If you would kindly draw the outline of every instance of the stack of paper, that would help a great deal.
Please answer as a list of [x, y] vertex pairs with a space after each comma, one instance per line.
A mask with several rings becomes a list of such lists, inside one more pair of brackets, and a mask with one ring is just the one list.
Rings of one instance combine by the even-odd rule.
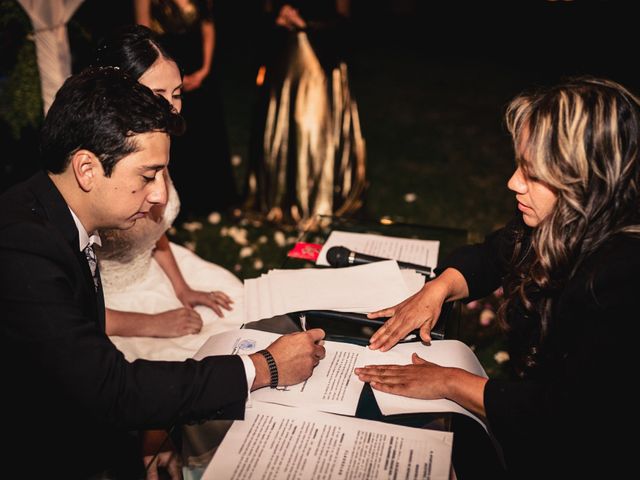
[[401, 271], [395, 261], [382, 261], [365, 265], [336, 269], [272, 270], [258, 278], [245, 280], [245, 308], [246, 322], [254, 321], [292, 312], [307, 310], [332, 310], [361, 313], [366, 313], [395, 305], [419, 290], [424, 283], [424, 277], [412, 271]]

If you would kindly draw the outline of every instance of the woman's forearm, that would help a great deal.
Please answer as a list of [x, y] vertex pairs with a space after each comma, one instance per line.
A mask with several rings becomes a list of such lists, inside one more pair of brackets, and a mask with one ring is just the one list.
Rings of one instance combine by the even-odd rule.
[[156, 244], [156, 248], [154, 249], [153, 256], [169, 279], [176, 294], [177, 295], [189, 288], [180, 270], [174, 255], [171, 250], [167, 235], [163, 235]]
[[484, 403], [484, 389], [488, 379], [470, 373], [464, 370], [456, 368], [451, 368], [446, 381], [446, 398], [453, 401], [482, 418], [486, 418], [486, 413]]
[[154, 320], [152, 316], [148, 314], [141, 313], [120, 311], [106, 308], [105, 327], [107, 335], [123, 336], [127, 337], [134, 336], [151, 336], [154, 331]]
[[435, 279], [425, 284], [424, 290], [437, 290], [445, 302], [457, 300], [465, 298], [469, 296], [469, 290], [465, 279], [461, 272], [453, 268], [448, 268]]

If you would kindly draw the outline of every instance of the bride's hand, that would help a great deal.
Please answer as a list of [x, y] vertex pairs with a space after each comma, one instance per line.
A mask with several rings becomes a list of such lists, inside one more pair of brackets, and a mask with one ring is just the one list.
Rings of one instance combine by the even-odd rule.
[[186, 307], [182, 307], [177, 309], [167, 311], [153, 315], [153, 329], [148, 336], [170, 338], [199, 333], [201, 331], [203, 324], [201, 317], [196, 311], [191, 308]]
[[228, 295], [223, 292], [219, 291], [206, 292], [187, 289], [177, 295], [179, 299], [185, 307], [192, 308], [198, 305], [202, 305], [210, 307], [219, 317], [224, 317], [222, 309], [223, 308], [231, 312], [233, 301]]

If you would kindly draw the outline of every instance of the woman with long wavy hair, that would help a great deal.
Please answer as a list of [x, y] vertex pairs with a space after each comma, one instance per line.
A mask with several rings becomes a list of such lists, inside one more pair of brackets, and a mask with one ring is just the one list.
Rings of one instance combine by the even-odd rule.
[[517, 168], [507, 184], [516, 196], [519, 215], [504, 228], [490, 235], [484, 243], [461, 248], [439, 267], [439, 276], [416, 294], [396, 306], [372, 313], [370, 317], [392, 317], [371, 338], [371, 348], [387, 350], [416, 327], [420, 329], [422, 339], [430, 342], [430, 332], [445, 301], [480, 298], [503, 285], [506, 297], [500, 313], [508, 335], [513, 378], [509, 380], [484, 379], [461, 370], [432, 365], [415, 354], [409, 366], [372, 366], [355, 370], [359, 377], [381, 391], [424, 399], [448, 398], [486, 419], [487, 426], [501, 447], [508, 475], [514, 478], [552, 478], [585, 474], [579, 478], [598, 477], [603, 471], [611, 479], [633, 456], [623, 454], [624, 444], [619, 441], [625, 425], [622, 415], [635, 416], [634, 410], [624, 410], [635, 369], [625, 357], [632, 351], [640, 285], [640, 158], [640, 101], [623, 86], [608, 80], [585, 77], [571, 80], [550, 89], [517, 96], [507, 108], [506, 123], [513, 139]]

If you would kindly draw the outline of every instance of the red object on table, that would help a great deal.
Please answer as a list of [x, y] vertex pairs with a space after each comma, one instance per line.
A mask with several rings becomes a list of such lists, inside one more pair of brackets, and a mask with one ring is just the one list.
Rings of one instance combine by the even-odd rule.
[[314, 261], [318, 258], [319, 253], [323, 245], [311, 243], [299, 242], [286, 254], [290, 257], [303, 259], [307, 260]]

